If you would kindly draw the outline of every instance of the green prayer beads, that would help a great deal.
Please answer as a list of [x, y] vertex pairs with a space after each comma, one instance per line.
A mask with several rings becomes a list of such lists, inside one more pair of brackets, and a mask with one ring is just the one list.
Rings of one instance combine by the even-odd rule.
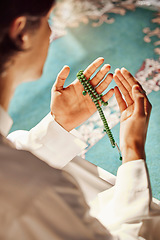
[[102, 99], [102, 94], [99, 95], [96, 91], [94, 87], [90, 84], [90, 79], [87, 80], [83, 73], [83, 70], [81, 70], [77, 73], [77, 77], [79, 81], [80, 81], [84, 88], [84, 91], [81, 93], [85, 96], [88, 93], [95, 105], [99, 113], [99, 114], [104, 126], [104, 132], [106, 132], [110, 140], [111, 144], [113, 148], [116, 146], [119, 152], [120, 156], [120, 160], [122, 160], [122, 159], [119, 148], [115, 141], [111, 131], [109, 127], [106, 119], [102, 109], [100, 105], [100, 103], [105, 106], [108, 105], [108, 102], [104, 102]]

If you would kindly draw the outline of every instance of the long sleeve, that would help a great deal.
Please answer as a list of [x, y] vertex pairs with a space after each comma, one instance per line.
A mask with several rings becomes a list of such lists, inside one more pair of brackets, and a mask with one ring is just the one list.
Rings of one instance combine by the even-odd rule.
[[12, 133], [7, 138], [12, 141], [15, 145], [17, 149], [25, 149], [31, 151], [35, 155], [45, 161], [49, 164], [55, 167], [62, 168], [86, 147], [86, 144], [74, 135], [73, 131], [69, 133], [58, 124], [54, 119], [50, 113], [42, 120], [42, 121], [29, 131], [24, 131], [20, 130]]
[[118, 239], [131, 239], [138, 240], [138, 235], [142, 226], [142, 219], [149, 215], [150, 204], [151, 200], [151, 194], [150, 183], [146, 163], [142, 160], [136, 160], [122, 165], [118, 170], [117, 175], [116, 184], [111, 190], [100, 193], [98, 197], [100, 209], [101, 209], [98, 218], [110, 231], [114, 235], [118, 236]]

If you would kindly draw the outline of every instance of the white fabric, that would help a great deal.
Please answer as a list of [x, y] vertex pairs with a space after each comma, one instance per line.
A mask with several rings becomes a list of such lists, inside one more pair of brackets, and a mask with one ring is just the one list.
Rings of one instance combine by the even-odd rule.
[[58, 124], [54, 119], [50, 113], [42, 120], [42, 121], [29, 131], [24, 131], [20, 130], [10, 134], [8, 137], [8, 139], [15, 143], [17, 149], [25, 149], [31, 151], [35, 155], [45, 161], [49, 164], [53, 166], [58, 168], [62, 168], [86, 147], [86, 144], [78, 138], [73, 135], [74, 134], [69, 133]]
[[113, 239], [108, 231], [95, 219], [90, 216], [88, 207], [80, 189], [74, 178], [63, 170], [59, 170], [51, 167], [44, 162], [40, 160], [30, 153], [25, 151], [19, 151], [9, 146], [6, 140], [0, 134], [0, 218], [0, 239], [5, 240], [84, 240], [96, 240]]
[[[91, 163], [86, 164], [86, 161], [76, 157], [66, 165], [65, 156], [65, 150], [68, 146], [69, 142], [66, 140], [67, 147], [64, 149], [64, 163], [60, 166], [65, 166], [64, 169], [74, 176], [80, 185], [86, 200], [91, 205], [91, 214], [99, 219], [104, 226], [109, 230], [112, 235], [110, 235], [108, 231], [104, 231], [97, 222], [97, 221], [89, 217], [87, 212], [88, 206], [81, 200], [81, 190], [74, 189], [70, 189], [74, 196], [79, 196], [78, 199], [69, 210], [60, 213], [64, 216], [59, 221], [62, 226], [65, 226], [66, 214], [68, 214], [68, 224], [73, 226], [72, 230], [73, 236], [77, 230], [77, 238], [59, 237], [54, 239], [94, 239], [95, 235], [97, 239], [112, 239], [135, 240], [139, 239], [158, 240], [160, 235], [160, 207], [152, 202], [151, 201], [151, 192], [147, 169], [146, 165], [143, 160], [134, 161], [125, 164], [120, 167], [118, 171], [115, 188], [111, 186], [114, 178], [108, 183], [98, 177], [98, 168], [94, 167]], [[59, 125], [57, 124], [53, 124], [49, 121], [50, 128], [48, 127], [47, 122], [42, 120], [43, 124], [37, 125], [41, 128], [39, 130], [37, 126], [35, 131], [31, 130], [26, 136], [30, 135], [31, 142], [28, 141], [26, 145], [25, 135], [19, 140], [17, 140], [12, 133], [12, 139], [17, 144], [18, 141], [18, 148], [23, 148], [25, 142], [25, 149], [27, 149], [27, 144], [29, 150], [32, 145], [32, 152], [34, 152], [40, 157], [39, 153], [36, 152], [39, 149], [39, 144], [43, 145], [45, 150], [41, 158], [53, 166], [56, 166], [56, 161], [59, 151], [53, 150], [54, 155], [48, 158], [48, 151], [47, 144], [49, 143], [50, 148], [55, 147], [51, 140], [51, 128], [58, 128], [53, 130], [53, 133], [58, 131]], [[56, 209], [56, 202], [53, 204], [55, 197], [54, 193], [52, 196], [46, 191], [42, 199], [37, 200], [39, 203], [38, 211], [42, 212], [41, 217], [43, 216], [47, 219], [52, 219], [51, 211]], [[31, 225], [32, 220], [39, 221], [38, 218], [38, 214], [33, 220], [31, 214], [28, 219], [29, 229], [36, 232], [37, 239], [41, 239], [39, 236], [45, 234], [46, 229], [41, 226], [42, 222], [39, 222], [38, 227], [42, 227], [41, 234], [38, 234], [36, 228], [34, 230], [35, 224]], [[86, 214], [84, 218], [82, 216], [74, 222], [75, 208]], [[91, 233], [85, 233], [85, 228], [82, 228], [79, 233], [78, 229], [73, 225], [77, 223], [79, 225], [87, 226], [87, 230]], [[61, 202], [60, 210], [63, 208], [66, 203], [65, 196], [63, 196], [63, 202], [59, 199], [59, 203]], [[42, 131], [42, 127], [46, 129], [43, 138], [39, 138]], [[66, 187], [60, 186], [60, 191], [65, 192]], [[43, 206], [47, 206], [47, 211], [43, 212]], [[54, 233], [52, 233], [51, 228], [49, 234], [54, 238]], [[60, 131], [62, 139], [64, 132]], [[100, 234], [101, 235], [96, 235], [99, 228]], [[147, 228], [147, 224], [150, 224], [151, 228]], [[71, 146], [70, 150], [74, 152], [74, 150]], [[82, 204], [76, 206], [78, 202]], [[66, 138], [69, 133], [66, 132]], [[35, 132], [38, 134], [34, 137]], [[96, 195], [97, 195], [97, 198], [93, 199]], [[45, 145], [43, 142], [45, 139]]]

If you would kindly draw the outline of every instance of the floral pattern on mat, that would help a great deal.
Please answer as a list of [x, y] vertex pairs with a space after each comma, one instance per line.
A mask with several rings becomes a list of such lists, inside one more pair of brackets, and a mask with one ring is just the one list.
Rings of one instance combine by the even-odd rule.
[[137, 72], [135, 76], [138, 80], [145, 90], [147, 94], [148, 94], [153, 91], [159, 91], [160, 89], [160, 61], [152, 59], [146, 59], [143, 63], [141, 67], [138, 72]]
[[[147, 43], [150, 43], [152, 41], [151, 37], [155, 37], [156, 36], [159, 40], [154, 42], [155, 48], [154, 50], [156, 54], [160, 55], [160, 28], [158, 27], [157, 27], [153, 30], [151, 30], [151, 29], [147, 27], [143, 29], [143, 32], [147, 35], [144, 37], [144, 41]], [[160, 12], [159, 12], [157, 13], [156, 14], [156, 15], [154, 19], [152, 19], [152, 22], [155, 23], [160, 24]]]
[[127, 10], [133, 10], [137, 7], [145, 7], [153, 9], [159, 11], [160, 9], [160, 0], [144, 0], [146, 1], [138, 0], [98, 0], [100, 1], [94, 0], [62, 0], [58, 1], [52, 17], [53, 22], [52, 31], [51, 41], [52, 41], [67, 34], [67, 27], [78, 27], [80, 23], [88, 24], [90, 19], [92, 22], [92, 26], [97, 27], [104, 23], [110, 24], [114, 23], [115, 19], [110, 17], [110, 13], [120, 14], [124, 16]]

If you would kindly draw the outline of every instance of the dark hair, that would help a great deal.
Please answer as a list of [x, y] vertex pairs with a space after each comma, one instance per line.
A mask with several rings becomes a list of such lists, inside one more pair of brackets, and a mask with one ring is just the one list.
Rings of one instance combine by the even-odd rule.
[[52, 6], [56, 1], [54, 0], [0, 0], [0, 74], [4, 70], [4, 66], [11, 56], [13, 56], [17, 51], [21, 51], [22, 49], [9, 37], [8, 32], [9, 27], [13, 20], [20, 16], [26, 16], [27, 18], [26, 29], [34, 29], [38, 27], [40, 23], [41, 18], [46, 15]]

